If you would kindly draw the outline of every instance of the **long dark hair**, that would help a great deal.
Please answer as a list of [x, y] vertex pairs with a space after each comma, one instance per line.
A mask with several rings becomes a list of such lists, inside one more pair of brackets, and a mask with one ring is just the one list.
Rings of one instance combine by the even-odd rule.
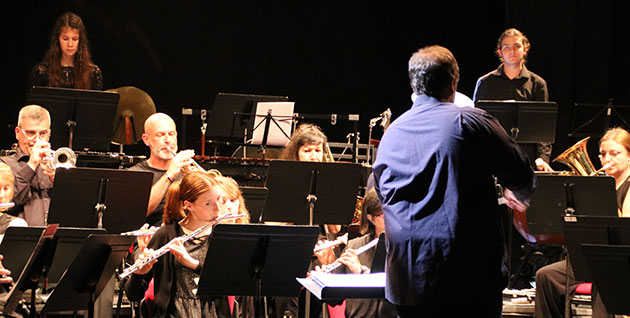
[[62, 81], [62, 71], [60, 62], [62, 53], [59, 42], [59, 37], [63, 29], [67, 27], [79, 30], [79, 42], [77, 51], [74, 57], [74, 62], [73, 73], [75, 88], [80, 89], [91, 89], [90, 76], [93, 65], [89, 48], [86, 29], [82, 20], [78, 15], [67, 11], [58, 18], [51, 34], [50, 45], [44, 56], [43, 62], [48, 68], [48, 85], [52, 87], [58, 87]]
[[[288, 144], [284, 148], [279, 159], [299, 161], [299, 157], [298, 153], [301, 146], [308, 144], [317, 145], [321, 144], [325, 149], [327, 146], [327, 136], [322, 132], [321, 128], [315, 125], [307, 123], [305, 123], [298, 126], [294, 132]], [[332, 161], [325, 156], [324, 155], [324, 161]]]

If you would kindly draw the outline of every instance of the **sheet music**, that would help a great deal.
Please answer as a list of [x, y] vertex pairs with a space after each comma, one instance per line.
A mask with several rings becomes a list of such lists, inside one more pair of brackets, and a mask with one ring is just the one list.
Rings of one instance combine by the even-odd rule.
[[385, 273], [363, 274], [332, 274], [320, 272], [311, 272], [312, 278], [318, 285], [325, 287], [385, 287]]

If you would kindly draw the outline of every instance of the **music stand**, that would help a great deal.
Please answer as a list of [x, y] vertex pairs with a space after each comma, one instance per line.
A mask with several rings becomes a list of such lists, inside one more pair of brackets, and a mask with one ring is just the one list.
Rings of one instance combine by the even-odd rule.
[[90, 235], [87, 239], [56, 287], [50, 295], [42, 310], [43, 313], [75, 310], [88, 310], [88, 317], [92, 318], [94, 314], [94, 301], [98, 297], [114, 274], [116, 269], [128, 252], [131, 245], [135, 240], [135, 236], [124, 236], [117, 234], [107, 235]]
[[253, 122], [250, 117], [255, 114], [252, 112], [255, 110], [254, 105], [259, 102], [283, 102], [288, 101], [288, 96], [276, 96], [262, 95], [240, 94], [218, 93], [213, 104], [212, 111], [209, 117], [208, 128], [206, 132], [206, 136], [230, 141], [239, 140], [251, 136], [252, 132]]
[[54, 254], [55, 248], [53, 240], [54, 235], [59, 225], [57, 224], [51, 224], [42, 230], [40, 237], [18, 279], [7, 295], [4, 310], [5, 313], [10, 313], [15, 311], [24, 292], [29, 289], [31, 290], [30, 311], [30, 316], [35, 317], [36, 307], [35, 309], [36, 290], [43, 271], [46, 271], [50, 266]]
[[607, 176], [576, 176], [544, 175], [538, 174], [537, 179], [537, 187], [530, 201], [530, 205], [527, 211], [527, 224], [531, 234], [562, 234], [562, 219], [566, 214], [604, 216], [617, 216], [617, 206], [615, 184], [614, 178]]
[[582, 281], [593, 282], [593, 278], [590, 271], [582, 249], [582, 244], [624, 245], [630, 245], [630, 218], [622, 218], [614, 216], [585, 216], [575, 216], [571, 218], [567, 218], [563, 223], [564, 237], [576, 281]]
[[48, 217], [48, 223], [59, 223], [65, 227], [100, 228], [105, 228], [111, 233], [120, 233], [136, 229], [144, 223], [153, 177], [151, 172], [108, 169], [86, 168], [77, 167], [69, 169], [57, 169], [51, 195], [51, 202]]
[[373, 259], [372, 265], [369, 273], [378, 273], [385, 272], [386, 251], [385, 244], [385, 233], [381, 233], [379, 236], [379, 239]]
[[284, 147], [290, 140], [293, 118], [294, 102], [258, 102], [256, 108], [252, 139], [252, 144], [256, 145], [260, 145], [264, 148], [268, 145]]
[[[59, 227], [54, 235], [52, 244], [55, 248], [55, 254], [47, 276], [47, 281], [51, 283], [58, 282], [63, 273], [69, 267], [70, 263], [86, 239], [91, 234], [105, 234], [105, 229], [97, 229], [71, 228]], [[27, 262], [40, 237], [44, 227], [9, 227], [6, 232], [0, 248], [0, 255], [10, 255], [10, 257], [3, 259], [3, 266], [15, 273], [20, 273], [23, 269]]]
[[[571, 124], [571, 130], [568, 135], [571, 137], [582, 137], [595, 135], [599, 136], [605, 131], [611, 127], [622, 126], [626, 129], [630, 129], [630, 126], [626, 120], [630, 115], [629, 109], [630, 105], [617, 105], [613, 103], [613, 99], [609, 97], [608, 104], [575, 103]], [[575, 128], [576, 124], [580, 119], [584, 122]], [[588, 120], [584, 120], [584, 117], [589, 118]], [[578, 119], [578, 114], [580, 115]]]
[[497, 118], [507, 133], [511, 136], [514, 141], [521, 143], [553, 143], [555, 139], [557, 112], [558, 104], [554, 102], [534, 101], [509, 101], [487, 100], [478, 100], [477, 107], [485, 110]]
[[262, 219], [261, 219], [266, 199], [267, 198], [268, 188], [264, 187], [239, 186], [240, 189], [244, 198], [247, 209], [250, 215], [250, 223], [262, 223]]
[[51, 117], [51, 136], [50, 141], [53, 148], [65, 147], [82, 150], [87, 149], [95, 151], [108, 151], [114, 132], [114, 125], [119, 99], [119, 93], [110, 92], [34, 86], [31, 90], [27, 99], [27, 104], [37, 104], [47, 109]]
[[597, 287], [607, 311], [612, 314], [630, 314], [630, 292], [627, 288], [630, 284], [630, 245], [620, 245], [616, 246], [612, 245], [582, 244], [582, 250], [594, 279], [594, 283]]
[[270, 162], [267, 178], [267, 187], [269, 191], [263, 211], [263, 221], [272, 221], [291, 222], [295, 224], [350, 224], [356, 205], [356, 199], [361, 181], [361, 164], [340, 164], [321, 162], [308, 162], [275, 160]]
[[[255, 296], [256, 301], [255, 310], [255, 317], [261, 317], [262, 310], [261, 301], [261, 296], [277, 296], [296, 297], [300, 291], [300, 286], [294, 278], [304, 276], [308, 270], [313, 251], [319, 232], [319, 228], [314, 226], [284, 226], [241, 224], [219, 224], [212, 230], [205, 264], [200, 277], [197, 294], [207, 296], [232, 295]], [[231, 255], [227, 258], [217, 257], [220, 255]]]

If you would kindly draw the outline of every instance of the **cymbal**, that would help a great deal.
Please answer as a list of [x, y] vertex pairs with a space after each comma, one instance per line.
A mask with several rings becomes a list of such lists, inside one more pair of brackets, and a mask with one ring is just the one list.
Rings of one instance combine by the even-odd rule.
[[138, 88], [130, 86], [123, 87], [106, 90], [113, 92], [117, 92], [120, 96], [115, 123], [113, 141], [120, 144], [134, 144], [140, 140], [144, 130], [143, 126], [145, 121], [148, 117], [156, 112], [156, 107], [151, 97], [145, 92]]

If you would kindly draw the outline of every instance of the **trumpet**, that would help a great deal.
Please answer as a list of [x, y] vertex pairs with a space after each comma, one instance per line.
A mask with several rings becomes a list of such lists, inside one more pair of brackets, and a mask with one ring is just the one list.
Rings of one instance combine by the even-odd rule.
[[[120, 279], [124, 279], [145, 266], [162, 256], [169, 252], [168, 245], [168, 244], [156, 250], [148, 257], [143, 259], [136, 262], [131, 266], [124, 270], [119, 276]], [[182, 236], [182, 242], [186, 242], [200, 233], [224, 220], [235, 219], [240, 218], [246, 216], [243, 214], [225, 214], [218, 217], [214, 220], [207, 224], [199, 228], [187, 235]]]
[[[379, 238], [375, 238], [375, 239], [367, 243], [367, 244], [356, 250], [356, 254], [359, 255], [374, 247], [378, 244]], [[333, 262], [329, 264], [322, 267], [322, 272], [329, 273], [333, 271], [343, 265], [342, 263], [338, 261], [338, 259]]]
[[55, 170], [58, 168], [63, 168], [68, 169], [76, 166], [77, 156], [73, 150], [67, 147], [63, 147], [54, 151], [50, 151], [42, 160], [44, 165], [51, 170]]
[[314, 253], [333, 247], [343, 244], [347, 245], [348, 237], [348, 233], [346, 233], [335, 240], [333, 241], [329, 241], [325, 243], [321, 246], [317, 247], [314, 248]]
[[[191, 161], [187, 166], [183, 166], [182, 168], [183, 172], [188, 173], [193, 171], [197, 171], [205, 173], [208, 173], [203, 167], [194, 160], [191, 157]], [[177, 154], [173, 149], [169, 148], [173, 156], [176, 156]]]

